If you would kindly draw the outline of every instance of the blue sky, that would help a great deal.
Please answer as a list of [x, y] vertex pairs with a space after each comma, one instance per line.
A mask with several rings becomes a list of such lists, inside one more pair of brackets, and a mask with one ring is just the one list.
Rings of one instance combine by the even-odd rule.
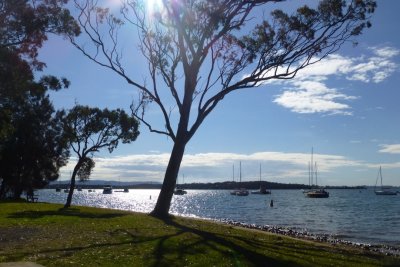
[[[400, 186], [400, 38], [398, 33], [400, 1], [381, 1], [372, 19], [373, 27], [358, 38], [358, 46], [346, 45], [339, 51], [323, 61], [299, 73], [295, 79], [284, 82], [272, 82], [250, 90], [237, 92], [228, 96], [206, 120], [187, 146], [179, 178], [180, 183], [184, 174], [186, 182], [212, 182], [232, 180], [232, 168], [234, 164], [237, 180], [239, 163], [242, 162], [242, 180], [259, 180], [259, 167], [261, 163], [263, 180], [288, 183], [308, 183], [308, 165], [312, 146], [314, 150], [314, 158], [318, 165], [320, 185], [375, 185], [379, 165], [383, 167], [384, 184]], [[98, 66], [86, 58], [75, 48], [64, 39], [52, 37], [41, 50], [40, 58], [47, 63], [46, 73], [66, 77], [72, 82], [69, 89], [52, 94], [53, 102], [57, 108], [70, 108], [76, 103], [92, 106], [129, 109], [129, 105], [137, 95], [136, 91], [114, 73]], [[104, 150], [95, 157], [96, 166], [91, 179], [110, 179], [124, 181], [162, 181], [164, 172], [173, 142], [164, 136], [148, 132], [144, 126], [140, 128], [141, 133], [136, 142], [128, 145], [121, 145], [111, 154]], [[134, 39], [127, 38], [123, 44], [132, 75], [141, 81], [146, 74], [145, 61], [141, 58]], [[156, 107], [147, 110], [147, 117], [157, 125], [161, 123], [160, 113]], [[70, 163], [62, 169], [61, 178], [66, 181], [75, 161], [71, 158]], [[292, 8], [295, 2], [290, 0], [284, 7]]]

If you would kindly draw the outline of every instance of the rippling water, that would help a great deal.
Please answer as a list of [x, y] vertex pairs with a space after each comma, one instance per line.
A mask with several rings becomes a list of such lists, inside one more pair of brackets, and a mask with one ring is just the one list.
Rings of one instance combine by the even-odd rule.
[[[330, 197], [325, 199], [306, 198], [300, 190], [274, 190], [271, 195], [250, 195], [246, 197], [231, 196], [228, 190], [188, 190], [188, 194], [180, 196], [173, 196], [170, 212], [177, 215], [222, 220], [231, 220], [260, 225], [272, 225], [288, 227], [300, 231], [306, 231], [317, 234], [329, 233], [341, 239], [357, 242], [400, 246], [400, 195], [394, 196], [376, 196], [372, 190], [330, 190]], [[80, 205], [118, 209], [142, 212], [149, 212], [153, 209], [160, 190], [132, 190], [128, 193], [118, 192], [108, 195], [102, 193], [102, 189], [92, 193], [85, 190], [74, 192], [72, 205]], [[39, 190], [39, 201], [57, 203], [65, 203], [67, 194], [53, 190]], [[272, 198], [274, 202], [274, 207], [270, 208], [269, 203]]]

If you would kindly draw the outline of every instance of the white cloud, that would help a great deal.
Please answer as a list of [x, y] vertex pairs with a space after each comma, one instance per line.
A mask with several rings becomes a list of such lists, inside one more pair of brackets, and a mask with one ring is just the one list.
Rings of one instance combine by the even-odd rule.
[[374, 55], [368, 57], [365, 56], [356, 58], [346, 57], [336, 54], [331, 55], [326, 58], [299, 71], [295, 79], [272, 81], [275, 83], [283, 84], [286, 86], [281, 94], [277, 95], [274, 102], [297, 113], [320, 113], [331, 114], [352, 115], [351, 107], [346, 101], [357, 99], [357, 97], [344, 94], [341, 89], [328, 87], [327, 83], [330, 78], [342, 78], [353, 81], [380, 83], [388, 78], [397, 70], [398, 66], [393, 60], [393, 57], [400, 55], [400, 51], [391, 47], [374, 47], [370, 49]]
[[383, 145], [379, 145], [383, 148], [378, 151], [381, 153], [398, 154], [400, 154], [400, 144], [390, 144], [392, 145], [385, 144], [381, 144]]
[[376, 52], [375, 53], [375, 54], [381, 57], [388, 58], [394, 57], [400, 54], [400, 50], [399, 50], [395, 48], [386, 46], [387, 47], [371, 47], [370, 49]]
[[319, 81], [305, 80], [292, 82], [295, 89], [284, 91], [282, 94], [275, 98], [274, 102], [291, 110], [298, 113], [323, 113], [336, 114], [349, 115], [351, 114], [349, 105], [337, 102], [337, 100], [349, 100], [356, 99], [356, 97], [343, 94], [334, 89], [328, 87], [323, 83]]
[[[242, 163], [242, 168], [243, 178], [247, 180], [255, 180], [259, 178], [259, 164], [262, 164], [263, 176], [266, 180], [285, 181], [307, 183], [308, 169], [307, 165], [310, 160], [310, 153], [260, 152], [249, 154], [221, 153], [212, 153], [186, 154], [183, 159], [181, 166], [181, 175], [185, 174], [185, 181], [191, 182], [224, 181], [232, 179], [232, 165], [235, 164], [237, 178], [239, 172], [238, 168], [240, 160]], [[170, 154], [142, 154], [140, 155], [133, 155], [119, 156], [104, 158], [95, 158], [96, 165], [90, 179], [130, 181], [153, 181], [162, 182]], [[314, 158], [318, 163], [318, 170], [323, 173], [328, 173], [333, 171], [337, 168], [357, 166], [365, 166], [363, 163], [345, 158], [346, 157], [336, 155], [314, 154]], [[69, 179], [71, 171], [76, 163], [76, 159], [71, 159], [69, 164], [62, 169], [62, 180]]]

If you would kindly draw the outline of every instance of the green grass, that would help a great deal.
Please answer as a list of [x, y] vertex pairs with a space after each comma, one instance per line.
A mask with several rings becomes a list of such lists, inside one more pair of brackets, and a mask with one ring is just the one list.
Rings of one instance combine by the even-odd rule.
[[75, 207], [61, 211], [61, 205], [40, 203], [22, 203], [0, 203], [0, 262], [15, 261], [31, 261], [48, 266], [219, 266], [400, 266], [400, 259], [364, 251], [342, 245], [335, 246], [295, 239], [254, 230], [245, 229], [217, 223], [178, 217], [172, 217], [167, 220], [160, 220], [144, 214], [86, 207]]

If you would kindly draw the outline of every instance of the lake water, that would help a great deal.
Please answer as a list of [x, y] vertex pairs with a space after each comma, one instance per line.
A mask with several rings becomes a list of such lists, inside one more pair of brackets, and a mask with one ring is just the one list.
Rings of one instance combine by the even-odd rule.
[[[190, 217], [205, 218], [220, 220], [230, 220], [252, 224], [288, 227], [297, 231], [306, 231], [315, 234], [330, 234], [339, 239], [370, 244], [384, 244], [400, 248], [400, 195], [392, 196], [376, 196], [372, 189], [362, 190], [354, 190], [350, 189], [342, 190], [329, 190], [331, 197], [324, 199], [306, 198], [300, 190], [274, 190], [271, 195], [251, 195], [244, 197], [232, 196], [228, 190], [188, 190], [187, 194], [173, 197], [170, 212], [173, 214]], [[79, 205], [117, 209], [149, 213], [153, 209], [158, 196], [159, 190], [132, 190], [128, 193], [118, 192], [111, 194], [102, 194], [102, 190], [97, 189], [96, 192], [80, 191], [75, 190], [72, 205]], [[39, 201], [55, 203], [65, 203], [67, 194], [63, 192], [57, 192], [53, 189], [38, 190]], [[273, 208], [268, 206], [272, 198], [274, 202]]]

